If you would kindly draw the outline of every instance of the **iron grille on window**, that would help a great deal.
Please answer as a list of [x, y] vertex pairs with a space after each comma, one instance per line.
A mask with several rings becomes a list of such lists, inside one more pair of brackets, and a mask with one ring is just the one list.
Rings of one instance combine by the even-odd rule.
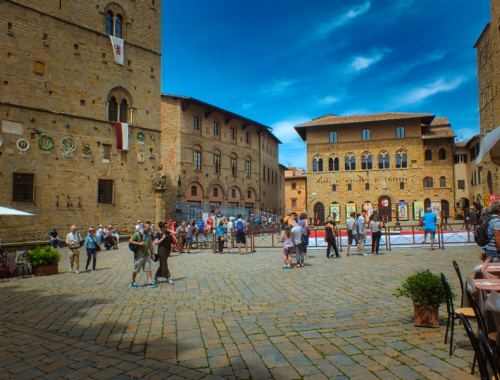
[[13, 201], [26, 202], [34, 202], [34, 174], [26, 173], [13, 173]]
[[113, 203], [113, 180], [102, 179], [98, 179], [98, 203], [111, 204]]

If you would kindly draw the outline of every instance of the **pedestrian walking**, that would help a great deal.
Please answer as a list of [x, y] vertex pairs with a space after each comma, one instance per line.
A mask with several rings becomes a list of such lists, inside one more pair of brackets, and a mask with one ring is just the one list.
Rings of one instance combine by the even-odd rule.
[[148, 223], [144, 223], [142, 231], [135, 231], [128, 243], [137, 246], [134, 257], [134, 269], [132, 275], [131, 287], [137, 288], [136, 278], [138, 273], [142, 270], [142, 271], [146, 272], [148, 279], [148, 287], [157, 287], [156, 283], [152, 281], [151, 266], [152, 257], [154, 253], [151, 235], [150, 234], [151, 225]]
[[172, 236], [177, 234], [176, 232], [170, 229], [168, 224], [164, 222], [160, 222], [159, 227], [160, 231], [155, 234], [154, 241], [155, 245], [157, 245], [157, 254], [159, 257], [159, 266], [157, 271], [155, 275], [155, 283], [157, 283], [159, 278], [164, 278], [171, 284], [175, 283], [171, 276], [168, 265], [168, 258], [170, 257], [172, 245]]
[[376, 214], [373, 219], [370, 223], [371, 236], [372, 246], [371, 251], [371, 255], [378, 255], [379, 251], [379, 247], [382, 233], [381, 230], [383, 226], [383, 224], [380, 220], [380, 218], [378, 214]]
[[281, 238], [277, 241], [284, 242], [284, 247], [283, 254], [284, 256], [282, 269], [291, 269], [291, 263], [292, 255], [295, 250], [295, 240], [293, 235], [291, 231], [291, 227], [286, 225], [283, 232]]
[[300, 214], [298, 221], [298, 225], [301, 227], [302, 231], [302, 244], [301, 249], [303, 253], [303, 259], [305, 260], [307, 256], [307, 247], [309, 244], [309, 238], [310, 232], [309, 227], [309, 223], [307, 218], [307, 214], [304, 212]]
[[75, 267], [77, 275], [79, 272], [79, 266], [80, 252], [79, 248], [81, 247], [82, 239], [80, 234], [77, 230], [77, 226], [71, 226], [71, 232], [67, 235], [66, 239], [66, 243], [70, 250], [69, 254], [70, 264], [70, 272], [72, 272]]
[[428, 207], [426, 211], [428, 211], [421, 217], [422, 221], [424, 224], [424, 239], [423, 243], [426, 244], [427, 236], [429, 233], [430, 237], [430, 250], [433, 250], [434, 241], [435, 237], [436, 229], [437, 216], [433, 213], [431, 207]]
[[97, 243], [96, 238], [96, 232], [94, 228], [90, 227], [84, 244], [86, 249], [87, 255], [87, 260], [85, 270], [88, 271], [88, 267], [92, 259], [92, 271], [96, 271], [97, 252], [101, 250], [101, 246]]
[[187, 249], [187, 253], [191, 253], [191, 248], [193, 244], [193, 240], [194, 236], [198, 231], [198, 229], [195, 221], [193, 221], [188, 223], [188, 225], [186, 229], [186, 237]]
[[241, 214], [239, 214], [235, 225], [236, 233], [236, 242], [238, 246], [238, 250], [240, 255], [242, 254], [241, 251], [241, 245], [243, 244], [246, 250], [246, 254], [249, 254], [247, 242], [246, 244], [246, 233], [245, 235], [246, 222], [243, 218]]
[[178, 246], [179, 254], [182, 254], [184, 250], [184, 246], [186, 238], [186, 234], [187, 228], [186, 230], [186, 225], [185, 221], [182, 221], [181, 224], [176, 230], [178, 238]]
[[356, 232], [358, 236], [358, 238], [360, 249], [361, 254], [366, 256], [368, 254], [364, 251], [366, 239], [365, 223], [366, 221], [366, 210], [363, 209], [361, 214], [358, 214], [357, 220], [356, 223]]
[[325, 240], [327, 243], [326, 258], [329, 259], [331, 258], [331, 252], [332, 248], [335, 253], [335, 257], [340, 258], [341, 256], [338, 251], [336, 241], [336, 236], [335, 225], [333, 219], [330, 217], [328, 217], [326, 222], [325, 229]]
[[216, 232], [218, 244], [218, 252], [219, 254], [223, 254], [223, 250], [225, 239], [226, 226], [225, 226], [223, 221], [220, 221], [218, 226]]
[[358, 249], [358, 253], [360, 253], [359, 236], [357, 233], [356, 224], [356, 218], [355, 220], [356, 214], [352, 211], [349, 216], [349, 217], [346, 222], [347, 230], [347, 256], [350, 256], [350, 247], [354, 241]]
[[304, 265], [304, 252], [303, 250], [301, 236], [302, 238], [302, 229], [299, 225], [296, 220], [292, 219], [290, 223], [291, 227], [291, 232], [294, 238], [294, 242], [296, 258], [296, 266], [294, 267], [303, 267]]
[[229, 249], [229, 253], [233, 253], [233, 249], [235, 236], [235, 219], [234, 217], [230, 217], [226, 227], [227, 229], [227, 248]]

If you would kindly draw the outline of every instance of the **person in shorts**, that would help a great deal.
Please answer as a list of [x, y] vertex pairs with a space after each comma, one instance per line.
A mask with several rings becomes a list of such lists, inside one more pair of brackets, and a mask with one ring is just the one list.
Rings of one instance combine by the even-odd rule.
[[366, 239], [365, 224], [366, 220], [366, 210], [363, 209], [361, 214], [358, 214], [358, 217], [356, 223], [356, 230], [358, 238], [359, 246], [360, 253], [365, 256], [368, 255], [364, 252], [364, 248]]
[[132, 278], [131, 287], [137, 288], [136, 278], [138, 273], [142, 270], [142, 271], [146, 272], [148, 279], [148, 287], [154, 288], [158, 286], [152, 281], [151, 266], [152, 257], [154, 253], [152, 238], [150, 233], [151, 227], [150, 223], [144, 223], [142, 231], [136, 231], [132, 236], [128, 243], [138, 246], [135, 252], [134, 261], [134, 270], [132, 274]]
[[194, 220], [193, 222], [189, 222], [186, 231], [187, 231], [186, 235], [187, 253], [192, 253], [190, 252], [193, 242], [194, 235], [198, 232], [198, 229]]
[[426, 211], [427, 211], [421, 218], [424, 223], [424, 239], [423, 243], [426, 244], [427, 234], [431, 235], [430, 236], [430, 250], [433, 250], [434, 238], [435, 238], [436, 228], [437, 217], [432, 211], [431, 207], [428, 207]]
[[246, 236], [245, 232], [246, 222], [243, 218], [241, 214], [238, 214], [238, 219], [235, 224], [236, 236], [236, 243], [238, 246], [238, 250], [240, 255], [242, 254], [241, 251], [241, 244], [244, 244], [245, 250], [246, 248], [246, 253], [249, 254], [247, 242], [246, 244]]
[[357, 233], [356, 226], [356, 220], [355, 218], [356, 214], [355, 212], [351, 212], [349, 217], [346, 222], [347, 228], [347, 256], [350, 256], [350, 247], [354, 241], [358, 249], [358, 252], [360, 252], [359, 237]]

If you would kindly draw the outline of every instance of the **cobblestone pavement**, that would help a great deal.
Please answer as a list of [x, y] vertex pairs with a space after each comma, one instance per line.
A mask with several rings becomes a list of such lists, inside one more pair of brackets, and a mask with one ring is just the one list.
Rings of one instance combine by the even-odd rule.
[[[220, 378], [239, 379], [398, 379], [459, 379], [478, 378], [469, 374], [473, 355], [462, 327], [456, 327], [457, 348], [450, 358], [444, 340], [445, 307], [441, 307], [441, 329], [414, 328], [411, 300], [391, 296], [397, 285], [416, 268], [429, 268], [436, 274], [443, 271], [458, 290], [458, 282], [451, 261], [457, 260], [465, 277], [478, 261], [477, 247], [449, 247], [443, 251], [418, 248], [396, 249], [378, 256], [353, 256], [327, 260], [323, 249], [310, 251], [304, 268], [285, 270], [281, 268], [282, 258], [281, 249], [261, 249], [249, 255], [202, 253], [172, 255], [169, 262], [176, 284], [160, 282], [158, 288], [146, 288], [146, 274], [138, 274], [139, 289], [130, 288], [132, 256], [125, 242], [118, 250], [99, 253], [97, 272], [70, 273], [67, 249], [63, 249], [59, 275], [9, 281], [0, 284], [0, 378], [84, 378], [107, 379], [143, 378], [202, 379]], [[85, 258], [81, 256], [81, 269]]]

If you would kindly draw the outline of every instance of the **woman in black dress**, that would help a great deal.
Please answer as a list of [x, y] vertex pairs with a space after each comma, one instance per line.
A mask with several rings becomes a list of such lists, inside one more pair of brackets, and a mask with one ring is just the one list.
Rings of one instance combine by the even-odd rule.
[[177, 235], [176, 232], [169, 229], [167, 224], [161, 221], [159, 224], [160, 231], [155, 234], [155, 243], [158, 247], [159, 265], [158, 269], [155, 275], [155, 282], [158, 282], [158, 277], [166, 278], [169, 283], [173, 284], [174, 281], [171, 276], [168, 266], [168, 257], [170, 256], [171, 250], [172, 239], [171, 235]]

